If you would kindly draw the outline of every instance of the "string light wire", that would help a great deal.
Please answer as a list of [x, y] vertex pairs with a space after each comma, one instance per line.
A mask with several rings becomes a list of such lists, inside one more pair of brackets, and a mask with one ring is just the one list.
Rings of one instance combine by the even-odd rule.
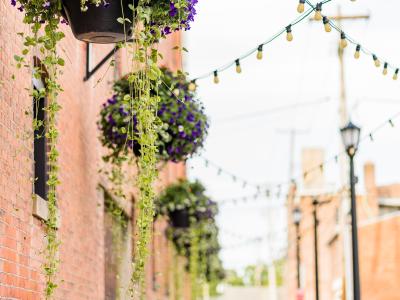
[[[307, 18], [311, 14], [314, 12], [315, 8], [314, 6], [309, 6], [311, 7], [307, 10], [297, 18], [270, 37], [247, 52], [228, 63], [217, 68], [212, 71], [203, 74], [193, 79], [192, 78], [192, 82], [196, 82], [198, 80], [204, 79], [214, 75], [214, 79], [216, 74], [218, 74], [236, 65], [236, 62], [243, 60], [249, 57], [255, 53], [257, 53], [258, 58], [260, 59], [263, 57], [259, 54], [261, 50], [262, 52], [265, 45], [269, 44], [283, 34], [287, 33], [287, 28], [289, 27], [291, 29], [298, 24]], [[333, 1], [331, 0], [325, 0], [320, 3], [324, 4]]]

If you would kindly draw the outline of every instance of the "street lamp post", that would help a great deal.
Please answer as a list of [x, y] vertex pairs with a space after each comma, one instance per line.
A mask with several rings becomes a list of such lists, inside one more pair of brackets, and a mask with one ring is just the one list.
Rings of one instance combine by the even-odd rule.
[[299, 207], [296, 207], [293, 211], [293, 221], [296, 228], [296, 253], [297, 273], [297, 288], [299, 293], [301, 287], [300, 272], [300, 238], [301, 240], [300, 233], [300, 226], [302, 215], [301, 211]]
[[351, 212], [352, 234], [352, 256], [353, 278], [353, 294], [354, 300], [361, 300], [360, 285], [359, 262], [358, 249], [358, 238], [357, 219], [356, 200], [355, 185], [356, 181], [354, 171], [354, 157], [356, 153], [360, 139], [360, 135], [361, 129], [353, 124], [352, 122], [349, 122], [347, 126], [341, 129], [341, 133], [346, 152], [348, 154], [350, 163], [350, 183], [351, 205]]
[[318, 251], [318, 224], [317, 209], [319, 204], [318, 199], [314, 198], [312, 203], [313, 205], [313, 209], [314, 229], [314, 249], [315, 269], [315, 290], [316, 300], [319, 300], [319, 272]]

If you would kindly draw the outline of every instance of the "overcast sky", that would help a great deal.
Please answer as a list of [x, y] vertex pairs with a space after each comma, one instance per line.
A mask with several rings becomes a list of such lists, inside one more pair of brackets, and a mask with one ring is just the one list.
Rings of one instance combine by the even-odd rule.
[[[289, 136], [280, 131], [293, 128], [307, 132], [297, 137], [295, 151], [295, 175], [300, 173], [300, 151], [307, 147], [322, 147], [328, 158], [336, 154], [340, 149], [338, 104], [339, 90], [339, 67], [337, 55], [338, 34], [334, 31], [325, 34], [322, 23], [305, 21], [293, 28], [294, 41], [288, 44], [284, 35], [264, 48], [264, 59], [260, 62], [253, 56], [242, 62], [243, 74], [237, 75], [234, 68], [220, 74], [220, 84], [214, 85], [211, 78], [199, 81], [198, 95], [204, 103], [211, 120], [211, 126], [205, 149], [202, 155], [233, 173], [255, 183], [287, 181], [289, 176]], [[296, 10], [298, 0], [277, 1], [267, 0], [199, 0], [197, 17], [191, 31], [183, 35], [189, 52], [185, 60], [187, 69], [193, 78], [210, 71], [236, 58], [261, 43], [298, 17]], [[274, 235], [273, 252], [279, 254], [285, 234], [285, 212], [283, 199], [276, 199], [275, 193], [270, 200], [221, 206], [218, 220], [221, 230], [222, 256], [226, 267], [239, 269], [248, 264], [271, 259], [266, 243], [246, 243], [247, 239], [266, 235], [270, 223]], [[400, 110], [400, 80], [394, 83], [391, 72], [386, 78], [375, 68], [371, 57], [362, 56], [357, 62], [353, 57], [354, 47], [350, 44], [345, 55], [348, 108], [354, 121], [367, 133]], [[344, 15], [371, 14], [370, 20], [344, 21], [343, 30], [366, 47], [395, 65], [400, 63], [400, 48], [398, 18], [400, 3], [394, 0], [379, 1], [365, 0], [353, 2], [349, 0], [334, 0], [323, 7], [323, 14], [335, 15], [339, 4]], [[357, 169], [362, 182], [362, 166], [367, 161], [372, 161], [376, 164], [378, 184], [400, 182], [400, 117], [394, 130], [387, 126], [374, 136], [375, 142], [364, 142], [357, 157]], [[249, 186], [245, 187], [225, 176], [217, 176], [217, 170], [205, 166], [203, 159], [195, 158], [189, 163], [189, 177], [202, 179], [211, 195], [216, 201], [253, 194], [256, 190]], [[337, 164], [327, 165], [327, 181], [337, 185], [339, 173]], [[299, 104], [291, 109], [284, 109], [267, 113], [271, 109]]]

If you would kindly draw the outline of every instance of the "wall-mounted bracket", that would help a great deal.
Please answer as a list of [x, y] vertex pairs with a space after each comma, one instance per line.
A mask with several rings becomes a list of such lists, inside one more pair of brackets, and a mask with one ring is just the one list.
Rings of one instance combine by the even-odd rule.
[[91, 67], [91, 47], [90, 43], [86, 43], [86, 73], [84, 79], [83, 77], [83, 81], [85, 81], [89, 80], [91, 76], [95, 74], [101, 66], [102, 67], [119, 49], [118, 45], [114, 47], [98, 64], [92, 68]]

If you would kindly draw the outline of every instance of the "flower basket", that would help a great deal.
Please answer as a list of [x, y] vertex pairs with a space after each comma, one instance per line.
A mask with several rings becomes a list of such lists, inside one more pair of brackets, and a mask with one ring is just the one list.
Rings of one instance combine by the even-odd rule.
[[[160, 160], [177, 162], [184, 161], [201, 149], [208, 131], [208, 120], [201, 103], [195, 99], [195, 93], [189, 90], [189, 84], [182, 73], [175, 74], [163, 67], [161, 79], [164, 84], [160, 85], [157, 90], [151, 91], [160, 97], [159, 107], [157, 114], [160, 121], [158, 128], [158, 135], [157, 142], [158, 156]], [[101, 138], [102, 144], [111, 150], [110, 156], [115, 158], [129, 150], [133, 151], [134, 155], [139, 156], [141, 148], [137, 140], [137, 130], [138, 120], [135, 112], [129, 113], [129, 104], [124, 100], [127, 95], [129, 96], [129, 85], [127, 79], [123, 78], [114, 84], [114, 96], [109, 99], [103, 106], [100, 117], [99, 126], [102, 133]]]
[[[101, 5], [97, 6], [92, 3], [87, 4], [89, 8], [85, 11], [82, 11], [81, 6], [81, 2], [77, 0], [63, 0], [63, 11], [68, 22], [75, 37], [79, 40], [87, 42], [104, 44], [109, 43], [116, 43], [122, 41], [131, 36], [131, 24], [126, 22], [121, 23], [117, 21], [118, 18], [122, 18], [122, 16], [131, 20], [133, 19], [133, 10], [127, 5], [132, 4], [132, 1], [126, 0], [110, 0], [110, 2], [105, 5]], [[135, 5], [137, 5], [138, 0], [135, 0]]]

